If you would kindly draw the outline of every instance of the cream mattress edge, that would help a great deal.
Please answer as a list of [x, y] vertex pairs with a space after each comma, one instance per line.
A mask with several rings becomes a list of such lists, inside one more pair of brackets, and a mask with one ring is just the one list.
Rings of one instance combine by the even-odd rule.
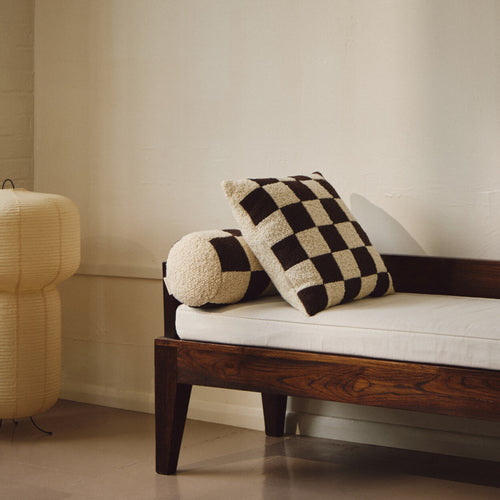
[[308, 317], [292, 308], [278, 296], [266, 297], [253, 301], [210, 309], [196, 308], [182, 305], [177, 309], [176, 324], [177, 333], [181, 339], [239, 345], [255, 346], [369, 357], [381, 359], [492, 369], [500, 369], [500, 300], [492, 299], [400, 293], [380, 298], [363, 300], [331, 308], [312, 317]]

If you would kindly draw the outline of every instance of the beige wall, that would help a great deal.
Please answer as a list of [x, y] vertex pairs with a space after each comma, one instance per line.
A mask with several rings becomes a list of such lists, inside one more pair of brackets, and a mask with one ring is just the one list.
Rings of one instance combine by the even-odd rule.
[[11, 178], [15, 183], [16, 187], [33, 188], [33, 53], [34, 5], [33, 0], [1, 0], [0, 5], [0, 183], [7, 178]]
[[500, 4], [496, 1], [432, 0], [384, 1], [226, 0], [221, 1], [45, 0], [36, 3], [36, 181], [39, 188], [63, 191], [76, 201], [83, 213], [83, 264], [101, 272], [152, 274], [172, 243], [189, 230], [235, 225], [219, 189], [220, 180], [230, 177], [322, 171], [349, 202], [381, 250], [419, 249], [425, 253], [496, 258], [500, 249], [499, 40]]
[[[162, 334], [160, 263], [175, 240], [192, 230], [235, 226], [218, 185], [223, 178], [296, 174], [320, 170], [337, 187], [381, 251], [496, 258], [500, 255], [500, 3], [495, 1], [435, 0], [384, 1], [228, 0], [142, 0], [40, 0], [36, 2], [35, 83], [35, 183], [38, 190], [64, 193], [76, 202], [82, 213], [83, 260], [80, 274], [63, 285], [64, 386], [65, 396], [138, 409], [152, 410], [152, 338]], [[303, 430], [311, 434], [367, 440], [380, 439], [395, 445], [471, 451], [462, 432], [480, 448], [488, 439], [473, 434], [500, 435], [499, 425], [485, 426], [407, 414], [296, 401], [290, 406], [297, 414]], [[261, 428], [257, 396], [226, 391], [196, 390], [189, 415]]]

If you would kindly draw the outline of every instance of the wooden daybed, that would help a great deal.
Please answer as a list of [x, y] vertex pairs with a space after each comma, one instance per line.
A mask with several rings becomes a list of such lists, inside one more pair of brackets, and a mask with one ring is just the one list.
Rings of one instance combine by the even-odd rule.
[[[265, 347], [251, 347], [182, 340], [178, 337], [175, 324], [176, 310], [179, 304], [164, 288], [165, 337], [155, 339], [156, 452], [156, 471], [161, 474], [175, 474], [192, 386], [197, 385], [261, 392], [266, 434], [270, 436], [283, 436], [287, 396], [302, 397], [496, 421], [500, 421], [500, 370], [458, 367], [446, 365], [393, 361], [373, 358], [277, 349]], [[396, 291], [401, 292], [490, 298], [500, 299], [500, 261], [385, 255], [384, 260], [393, 278]]]

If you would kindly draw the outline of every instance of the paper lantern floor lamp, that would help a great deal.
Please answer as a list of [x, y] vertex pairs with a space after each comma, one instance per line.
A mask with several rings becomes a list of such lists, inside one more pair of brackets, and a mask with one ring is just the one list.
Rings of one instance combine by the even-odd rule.
[[55, 286], [75, 273], [80, 263], [80, 227], [78, 210], [73, 202], [62, 196], [9, 188], [0, 190], [0, 420], [30, 417], [48, 410], [58, 399], [61, 383], [61, 310], [59, 292]]

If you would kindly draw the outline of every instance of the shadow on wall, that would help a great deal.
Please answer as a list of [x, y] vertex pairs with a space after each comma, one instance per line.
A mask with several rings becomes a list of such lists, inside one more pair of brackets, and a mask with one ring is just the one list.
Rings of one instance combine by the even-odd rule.
[[382, 253], [412, 255], [425, 255], [425, 251], [404, 227], [395, 219], [381, 208], [375, 205], [359, 194], [351, 194], [351, 210], [369, 236], [372, 243], [377, 250]]

